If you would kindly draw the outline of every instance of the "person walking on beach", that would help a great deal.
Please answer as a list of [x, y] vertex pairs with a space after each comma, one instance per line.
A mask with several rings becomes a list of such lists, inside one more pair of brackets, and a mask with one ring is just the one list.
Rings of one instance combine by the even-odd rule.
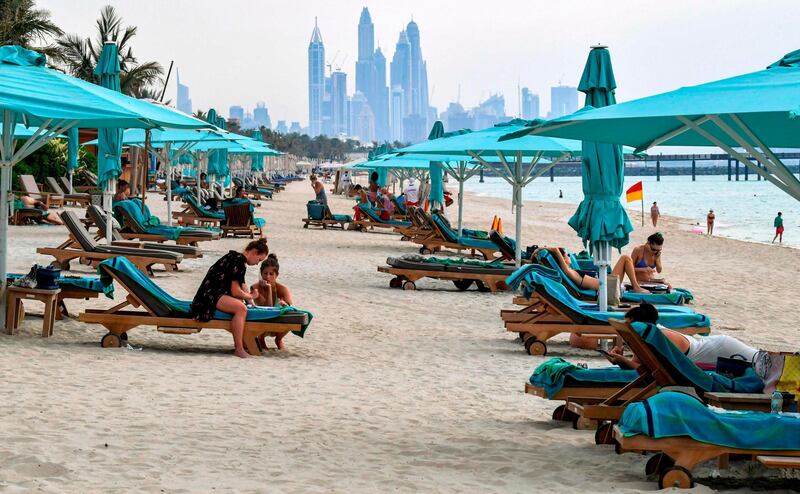
[[653, 226], [653, 227], [657, 227], [657, 223], [660, 216], [660, 212], [656, 202], [654, 201], [650, 209], [650, 213]]
[[779, 239], [779, 243], [782, 243], [782, 237], [784, 230], [782, 212], [778, 212], [774, 220], [774, 226], [776, 230], [775, 236], [772, 241], [773, 244], [776, 239]]
[[711, 209], [707, 215], [707, 235], [713, 235], [713, 230], [714, 226], [715, 216], [713, 209]]

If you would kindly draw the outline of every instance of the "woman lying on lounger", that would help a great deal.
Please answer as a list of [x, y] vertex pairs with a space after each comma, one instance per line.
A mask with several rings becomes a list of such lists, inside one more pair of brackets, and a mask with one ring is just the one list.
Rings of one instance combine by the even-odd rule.
[[[659, 326], [659, 328], [671, 343], [688, 357], [692, 362], [710, 365], [716, 365], [718, 357], [731, 358], [740, 358], [747, 362], [753, 362], [753, 358], [758, 351], [735, 338], [725, 335], [718, 335], [704, 336], [698, 335], [690, 336]], [[640, 306], [630, 309], [625, 316], [626, 322], [640, 322], [656, 324], [658, 317], [658, 311], [655, 306], [643, 302]], [[631, 360], [624, 356], [622, 347], [615, 347], [609, 352], [607, 357], [611, 362], [624, 368], [637, 369], [640, 363], [635, 355]]]
[[[581, 289], [598, 290], [599, 286], [599, 279], [586, 275], [582, 275], [571, 267], [569, 258], [566, 254], [563, 248], [547, 247], [538, 248], [534, 253], [534, 258], [540, 250], [545, 250], [551, 253], [565, 274]], [[626, 274], [632, 285], [632, 290], [637, 293], [650, 293], [649, 291], [641, 287], [638, 282], [635, 274], [634, 265], [630, 256], [621, 254], [611, 273], [616, 275], [621, 283]]]
[[43, 213], [40, 222], [57, 225], [64, 225], [58, 214], [47, 209], [44, 203], [29, 196], [23, 195], [20, 200], [25, 208], [38, 209], [44, 212]]
[[[275, 307], [283, 307], [293, 305], [292, 295], [288, 288], [284, 285], [276, 281], [279, 275], [279, 263], [276, 254], [269, 254], [265, 260], [261, 263], [260, 270], [260, 280], [251, 286], [251, 293], [256, 293], [257, 297], [253, 299], [253, 303], [258, 306]], [[275, 335], [275, 343], [279, 350], [285, 350], [285, 345], [282, 340], [287, 333], [282, 332]], [[263, 335], [259, 337], [262, 347], [266, 348]]]
[[208, 321], [212, 319], [216, 309], [232, 315], [231, 327], [234, 341], [235, 355], [242, 358], [249, 357], [243, 346], [243, 335], [247, 312], [247, 308], [244, 301], [257, 299], [259, 295], [258, 289], [248, 292], [245, 280], [247, 265], [256, 265], [265, 259], [269, 253], [266, 238], [260, 238], [249, 243], [243, 253], [232, 251], [220, 258], [209, 270], [198, 290], [192, 302], [190, 310], [193, 318], [199, 321]]

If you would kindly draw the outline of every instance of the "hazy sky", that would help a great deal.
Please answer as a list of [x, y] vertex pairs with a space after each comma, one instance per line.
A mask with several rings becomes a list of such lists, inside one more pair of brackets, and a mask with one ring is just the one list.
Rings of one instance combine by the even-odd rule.
[[[364, 1], [338, 0], [290, 1], [212, 0], [36, 0], [39, 5], [50, 10], [56, 23], [68, 32], [94, 35], [94, 22], [103, 4], [116, 5], [126, 22], [140, 28], [133, 48], [141, 59], [156, 60], [166, 67], [174, 59], [182, 81], [189, 86], [195, 110], [213, 107], [226, 116], [230, 105], [240, 104], [250, 111], [257, 101], [266, 101], [274, 126], [278, 119], [307, 121], [307, 47], [317, 15], [329, 61], [336, 59], [348, 76], [348, 95], [354, 90], [358, 18], [363, 5], [369, 7], [375, 27], [375, 38], [390, 62], [399, 33], [412, 17], [420, 27], [423, 55], [428, 63], [431, 103], [441, 111], [461, 93], [460, 102], [468, 108], [494, 92], [505, 95], [507, 114], [518, 114], [517, 85], [527, 86], [540, 95], [542, 114], [550, 108], [549, 87], [559, 83], [577, 85], [590, 46], [599, 42], [610, 46], [620, 101], [760, 69], [800, 46], [800, 8], [797, 0], [756, 1], [750, 0], [642, 0], [622, 1], [446, 0]], [[174, 74], [168, 94], [174, 100]]]

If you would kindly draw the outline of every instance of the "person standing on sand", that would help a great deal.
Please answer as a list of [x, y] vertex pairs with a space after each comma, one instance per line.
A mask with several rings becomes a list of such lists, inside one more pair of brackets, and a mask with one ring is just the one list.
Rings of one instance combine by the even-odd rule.
[[650, 212], [653, 227], [657, 227], [657, 223], [660, 216], [660, 212], [656, 202], [654, 201], [651, 207]]
[[711, 209], [707, 215], [707, 235], [713, 235], [713, 230], [714, 226], [715, 216], [713, 209]]
[[782, 243], [782, 237], [784, 230], [782, 212], [778, 212], [774, 220], [774, 226], [776, 230], [775, 236], [772, 241], [773, 244], [776, 239], [779, 239], [779, 243]]
[[310, 178], [311, 184], [313, 189], [315, 193], [315, 200], [324, 205], [327, 206], [327, 198], [324, 186], [318, 179], [317, 176], [312, 174]]
[[405, 203], [407, 207], [414, 206], [418, 206], [419, 196], [419, 191], [415, 180], [412, 176], [411, 178], [409, 178], [406, 186], [403, 191], [403, 193], [405, 196]]

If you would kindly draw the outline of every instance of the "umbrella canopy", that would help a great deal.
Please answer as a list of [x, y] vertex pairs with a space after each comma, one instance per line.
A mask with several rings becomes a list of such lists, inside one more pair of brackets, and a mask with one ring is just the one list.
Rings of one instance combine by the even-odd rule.
[[[629, 242], [629, 233], [634, 230], [625, 210], [620, 203], [619, 198], [622, 192], [624, 175], [624, 160], [621, 146], [612, 144], [583, 141], [581, 156], [583, 199], [574, 215], [569, 219], [569, 224], [589, 247], [593, 251], [599, 242], [608, 243], [612, 247], [619, 249]], [[589, 54], [578, 89], [586, 95], [586, 105], [594, 107], [602, 107], [616, 104], [615, 93], [616, 86], [609, 51], [604, 47], [593, 47]]]
[[[443, 178], [443, 171], [441, 162], [437, 161], [430, 161], [430, 187], [429, 198], [432, 208], [437, 206], [443, 209], [444, 205]], [[440, 121], [436, 121], [431, 130], [428, 137], [429, 141], [441, 138], [445, 135], [443, 123]]]
[[[512, 202], [516, 218], [516, 264], [521, 265], [521, 228], [522, 190], [529, 183], [545, 173], [562, 160], [581, 151], [580, 141], [534, 136], [523, 138], [518, 142], [500, 141], [499, 138], [509, 133], [521, 130], [529, 126], [530, 122], [517, 119], [488, 128], [473, 132], [467, 130], [450, 133], [438, 139], [423, 142], [395, 151], [400, 154], [416, 154], [465, 155], [465, 160], [473, 159], [487, 167], [493, 168], [513, 189]], [[485, 157], [497, 158], [498, 165], [493, 166]], [[545, 163], [542, 159], [546, 157], [552, 158]]]
[[[148, 128], [155, 127], [198, 128], [196, 121], [187, 116], [164, 111], [152, 105], [47, 68], [45, 56], [18, 46], [1, 46], [0, 51], [0, 110], [2, 114], [2, 136], [0, 148], [0, 204], [8, 204], [8, 194], [10, 187], [11, 168], [22, 159], [39, 149], [52, 139], [74, 127], [103, 128], [116, 128], [127, 127]], [[5, 289], [8, 245], [8, 208], [3, 208], [0, 212], [0, 288]], [[40, 127], [20, 147], [14, 146], [14, 131], [16, 122]], [[0, 313], [4, 313], [5, 296], [0, 289]]]
[[[98, 186], [103, 189], [107, 189], [109, 183], [113, 183], [121, 173], [122, 128], [105, 128], [98, 131]], [[98, 78], [99, 85], [107, 89], [118, 92], [120, 91], [120, 68], [117, 44], [113, 42], [105, 42], [93, 74]], [[107, 205], [107, 212], [110, 212], [110, 201]]]
[[585, 110], [511, 133], [505, 139], [531, 134], [590, 139], [596, 141], [631, 145], [640, 150], [659, 145], [690, 146], [717, 146], [796, 199], [800, 200], [800, 183], [769, 148], [800, 148], [800, 73], [800, 50], [786, 55], [763, 70], [643, 98], [603, 108]]

